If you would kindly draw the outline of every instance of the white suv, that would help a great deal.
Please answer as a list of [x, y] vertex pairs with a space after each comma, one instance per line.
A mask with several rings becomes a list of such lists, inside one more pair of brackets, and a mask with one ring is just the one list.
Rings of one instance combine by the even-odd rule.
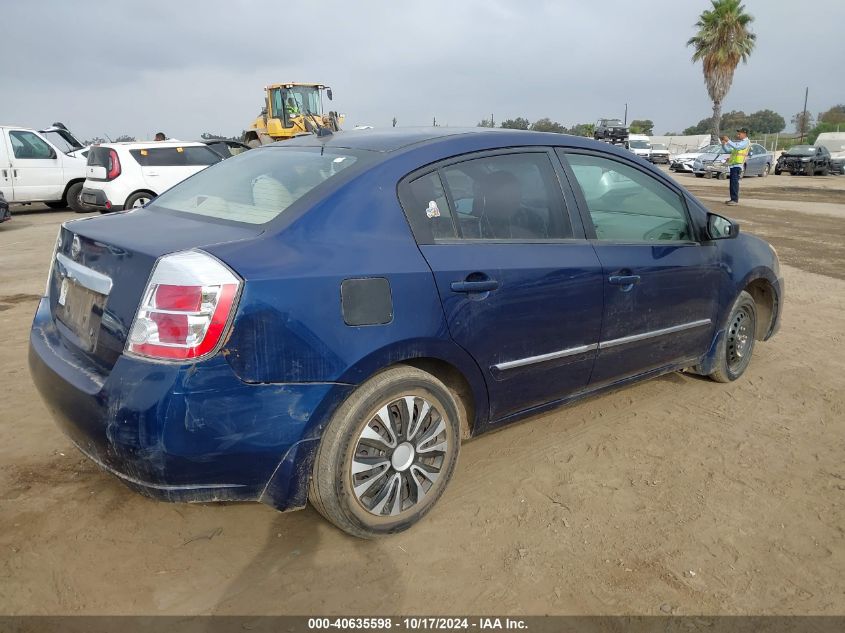
[[174, 141], [152, 141], [148, 142], [110, 143], [91, 146], [87, 160], [87, 175], [81, 195], [82, 201], [87, 205], [103, 213], [141, 207], [155, 197], [190, 176], [213, 164], [221, 161], [222, 157], [202, 143]]
[[86, 163], [84, 159], [66, 153], [37, 131], [21, 127], [0, 125], [0, 189], [8, 203], [29, 204], [42, 202], [53, 208], [69, 207], [77, 212], [91, 211], [84, 207], [80, 200], [80, 194], [85, 176]]

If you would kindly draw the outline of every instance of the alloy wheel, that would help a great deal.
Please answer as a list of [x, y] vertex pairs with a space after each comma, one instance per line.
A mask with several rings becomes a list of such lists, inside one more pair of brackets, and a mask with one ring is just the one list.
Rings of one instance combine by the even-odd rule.
[[357, 502], [369, 513], [378, 516], [395, 516], [413, 509], [423, 501], [449, 462], [450, 451], [454, 450], [448, 439], [446, 423], [440, 411], [424, 398], [417, 395], [403, 395], [382, 406], [366, 423], [358, 436], [351, 464], [351, 483]]

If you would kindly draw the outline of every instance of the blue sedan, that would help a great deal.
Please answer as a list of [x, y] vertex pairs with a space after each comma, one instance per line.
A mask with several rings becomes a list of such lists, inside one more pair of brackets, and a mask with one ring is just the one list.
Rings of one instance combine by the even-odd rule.
[[59, 425], [84, 454], [140, 493], [172, 501], [258, 500], [285, 511], [311, 503], [330, 521], [350, 534], [369, 539], [411, 527], [438, 501], [454, 471], [462, 440], [564, 404], [667, 372], [687, 370], [724, 382], [738, 379], [748, 367], [756, 341], [768, 340], [778, 329], [783, 302], [783, 283], [775, 250], [728, 219], [714, 214], [662, 172], [616, 147], [582, 138], [529, 132], [440, 128], [347, 132], [295, 139], [243, 153], [193, 176], [139, 210], [65, 223], [60, 230], [46, 291], [31, 328], [29, 358], [32, 377]]

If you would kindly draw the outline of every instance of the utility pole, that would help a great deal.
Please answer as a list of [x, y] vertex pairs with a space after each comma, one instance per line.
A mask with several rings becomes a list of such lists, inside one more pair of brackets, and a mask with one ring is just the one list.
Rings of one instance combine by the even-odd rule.
[[490, 126], [492, 128], [496, 127], [495, 126], [494, 122], [493, 113], [491, 113]]
[[803, 143], [805, 130], [807, 126], [807, 108], [808, 90], [808, 86], [805, 90], [805, 97], [804, 106], [801, 123], [801, 132], [800, 143]]
[[624, 123], [627, 127], [627, 115], [628, 105], [629, 104], [625, 103], [625, 110], [624, 119]]
[[437, 126], [436, 121], [436, 117], [437, 116], [433, 117], [433, 122], [432, 126], [435, 127]]

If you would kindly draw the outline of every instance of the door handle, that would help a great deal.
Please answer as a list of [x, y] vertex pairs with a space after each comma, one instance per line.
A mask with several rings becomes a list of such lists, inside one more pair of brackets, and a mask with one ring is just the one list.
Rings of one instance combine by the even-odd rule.
[[9, 178], [8, 177], [8, 170], [4, 169], [2, 171], [2, 177], [5, 179]]
[[17, 169], [13, 169], [13, 177], [16, 178], [18, 177]]
[[631, 286], [640, 282], [641, 278], [639, 275], [611, 275], [608, 279], [609, 283], [613, 285], [626, 286]]
[[499, 287], [499, 282], [492, 279], [485, 279], [487, 280], [469, 281], [464, 281], [452, 282], [450, 286], [453, 292], [466, 293], [476, 293], [487, 292], [495, 290]]

